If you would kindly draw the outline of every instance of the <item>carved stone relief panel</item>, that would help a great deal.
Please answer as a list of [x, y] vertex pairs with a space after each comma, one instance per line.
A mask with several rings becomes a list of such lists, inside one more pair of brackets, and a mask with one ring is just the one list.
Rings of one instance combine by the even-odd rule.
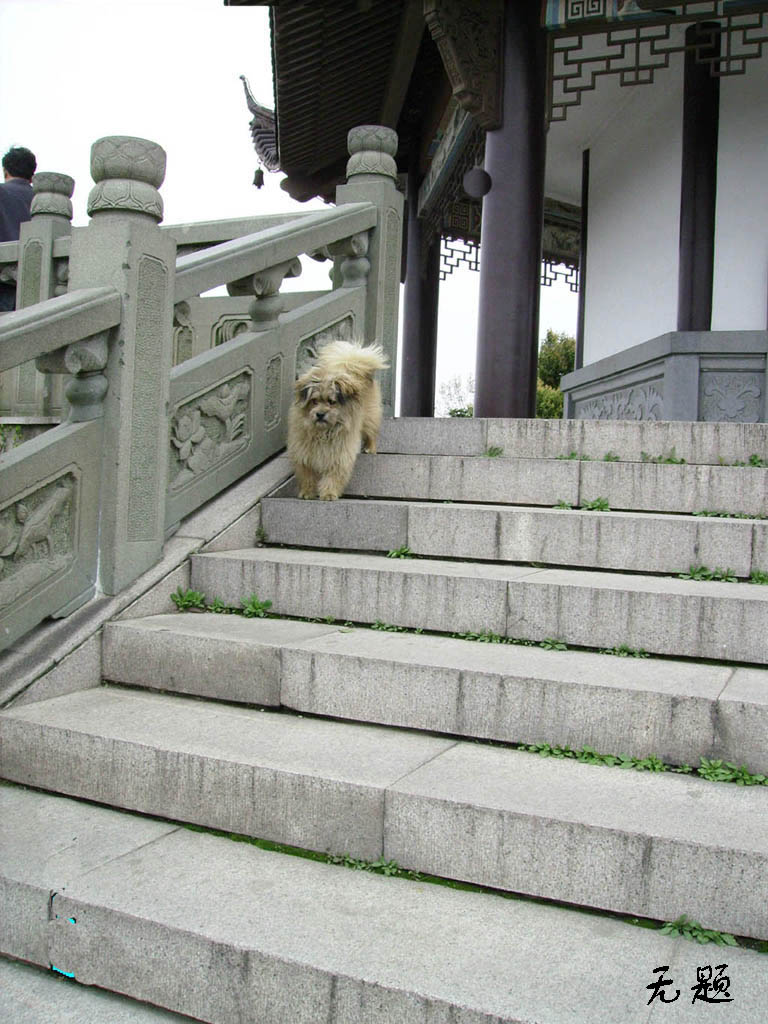
[[648, 420], [659, 420], [663, 418], [663, 382], [656, 382], [622, 389], [585, 400], [575, 399], [575, 419]]
[[699, 377], [699, 419], [706, 421], [754, 422], [761, 421], [764, 404], [764, 374], [747, 372], [703, 372]]
[[213, 325], [211, 343], [211, 347], [215, 347], [223, 344], [240, 334], [245, 333], [253, 329], [252, 321], [246, 317], [240, 316], [224, 315]]
[[281, 417], [283, 371], [284, 357], [282, 353], [276, 353], [267, 364], [265, 374], [264, 421], [264, 430], [271, 430], [280, 423]]
[[245, 370], [177, 406], [171, 418], [171, 431], [170, 490], [175, 491], [196, 480], [212, 469], [216, 469], [249, 444], [251, 439], [252, 371]]
[[323, 328], [304, 338], [299, 342], [296, 359], [296, 374], [297, 378], [313, 366], [319, 351], [328, 342], [337, 340], [352, 341], [354, 337], [354, 320], [351, 314], [338, 321]]
[[189, 303], [183, 301], [174, 305], [173, 324], [173, 366], [177, 365], [187, 360], [193, 355], [195, 334], [192, 321]]
[[76, 496], [78, 488], [78, 475], [73, 468], [48, 482], [14, 499], [0, 510], [0, 611], [29, 594], [43, 582], [48, 582], [67, 569], [75, 558], [75, 542], [77, 521], [76, 508]]

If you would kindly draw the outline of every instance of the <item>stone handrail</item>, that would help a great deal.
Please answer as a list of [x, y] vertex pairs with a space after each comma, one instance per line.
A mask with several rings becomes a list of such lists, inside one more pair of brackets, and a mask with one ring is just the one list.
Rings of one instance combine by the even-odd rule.
[[371, 203], [353, 203], [332, 210], [303, 215], [302, 219], [218, 244], [199, 252], [180, 257], [177, 261], [175, 299], [178, 302], [223, 284], [255, 274], [286, 262], [301, 254], [311, 252], [375, 227], [377, 218], [377, 207]]
[[[318, 212], [160, 229], [165, 152], [149, 140], [124, 137], [101, 138], [92, 148], [88, 227], [70, 229], [72, 180], [62, 175], [44, 174], [14, 253], [18, 261], [17, 312], [0, 315], [0, 370], [16, 374], [17, 394], [35, 392], [31, 374], [66, 393], [64, 422], [2, 454], [0, 462], [0, 651], [47, 616], [64, 617], [95, 595], [117, 595], [160, 559], [166, 538], [184, 517], [283, 448], [297, 370], [330, 338], [354, 338], [382, 345], [392, 366], [380, 379], [385, 411], [392, 414], [403, 200], [395, 185], [395, 132], [373, 125], [350, 131], [348, 183], [337, 190], [337, 207]], [[281, 296], [282, 279], [299, 274], [302, 253], [334, 262], [329, 290]], [[258, 224], [262, 230], [215, 244], [217, 238]], [[225, 283], [230, 297], [199, 296]], [[207, 325], [208, 346], [194, 344], [201, 327]], [[205, 249], [178, 257], [178, 244]]]
[[0, 263], [11, 263], [17, 261], [19, 245], [18, 241], [10, 241], [6, 242], [0, 243]]
[[161, 230], [172, 235], [177, 244], [177, 251], [180, 255], [239, 237], [256, 233], [271, 227], [277, 226], [309, 216], [311, 211], [295, 211], [288, 213], [266, 214], [243, 218], [234, 218], [212, 221], [205, 221], [162, 226]]
[[[30, 220], [22, 224], [19, 241], [0, 244], [0, 280], [16, 288], [16, 308], [26, 308], [67, 292], [72, 206], [70, 198], [74, 189], [74, 181], [70, 176], [54, 172], [39, 172], [32, 177], [33, 194]], [[63, 379], [47, 377], [37, 371], [33, 362], [25, 362], [5, 371], [0, 378], [0, 416], [19, 416], [32, 423], [62, 418], [65, 405]]]
[[115, 326], [121, 321], [121, 297], [114, 288], [89, 288], [52, 298], [0, 318], [0, 371], [8, 370], [33, 358], [47, 354]]

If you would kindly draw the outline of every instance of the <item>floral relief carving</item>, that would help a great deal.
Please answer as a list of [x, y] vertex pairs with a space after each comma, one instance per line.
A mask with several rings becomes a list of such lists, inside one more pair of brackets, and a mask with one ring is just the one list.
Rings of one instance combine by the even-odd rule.
[[701, 418], [707, 421], [756, 422], [760, 420], [763, 392], [763, 375], [756, 373], [733, 372], [735, 373], [704, 373], [701, 378], [702, 393], [700, 413]]
[[73, 474], [68, 474], [0, 510], [0, 609], [26, 595], [38, 584], [57, 574], [71, 564], [74, 556], [73, 545], [73, 511], [75, 484]]
[[171, 421], [172, 473], [171, 489], [177, 490], [245, 448], [250, 440], [250, 421], [251, 374], [243, 373], [239, 377], [218, 385], [212, 390], [177, 409]]
[[575, 418], [579, 419], [644, 420], [658, 420], [662, 418], [663, 408], [663, 395], [656, 386], [649, 384], [620, 390], [585, 401], [576, 401]]

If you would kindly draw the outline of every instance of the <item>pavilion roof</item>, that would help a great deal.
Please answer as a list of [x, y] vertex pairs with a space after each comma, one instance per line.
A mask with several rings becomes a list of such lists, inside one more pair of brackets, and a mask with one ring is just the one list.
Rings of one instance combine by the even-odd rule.
[[[393, 79], [404, 34], [417, 33], [411, 56], [414, 61], [424, 25], [420, 2], [409, 0], [275, 0], [270, 5], [275, 103], [276, 159], [289, 180], [283, 186], [298, 200], [319, 194], [331, 199], [336, 184], [344, 179], [347, 157], [347, 135], [349, 128], [363, 124], [382, 124], [396, 128], [413, 62], [399, 77], [402, 86], [393, 101]], [[253, 114], [260, 132], [259, 139], [252, 121], [252, 133], [259, 158], [269, 167], [264, 157], [270, 146], [264, 114]], [[227, 0], [230, 5], [248, 5], [253, 0]], [[419, 19], [407, 17], [407, 9], [418, 9]]]

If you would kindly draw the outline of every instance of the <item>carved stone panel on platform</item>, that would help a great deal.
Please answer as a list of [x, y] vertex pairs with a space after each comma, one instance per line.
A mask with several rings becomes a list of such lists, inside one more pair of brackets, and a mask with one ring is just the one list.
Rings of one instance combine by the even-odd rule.
[[700, 390], [699, 405], [700, 419], [707, 421], [759, 422], [764, 405], [764, 385], [765, 375], [761, 373], [733, 372], [702, 372], [700, 378]]
[[170, 485], [172, 491], [178, 490], [213, 469], [217, 468], [246, 447], [251, 437], [252, 374], [247, 370], [221, 383], [177, 407], [171, 418], [171, 448]]
[[765, 393], [768, 355], [768, 331], [710, 331], [706, 332], [671, 332], [596, 361], [563, 376], [560, 385], [565, 397], [565, 418], [653, 419], [720, 422], [765, 422], [767, 417]]
[[586, 401], [576, 403], [574, 419], [644, 420], [658, 420], [662, 419], [663, 399], [663, 382], [660, 382], [614, 391]]

